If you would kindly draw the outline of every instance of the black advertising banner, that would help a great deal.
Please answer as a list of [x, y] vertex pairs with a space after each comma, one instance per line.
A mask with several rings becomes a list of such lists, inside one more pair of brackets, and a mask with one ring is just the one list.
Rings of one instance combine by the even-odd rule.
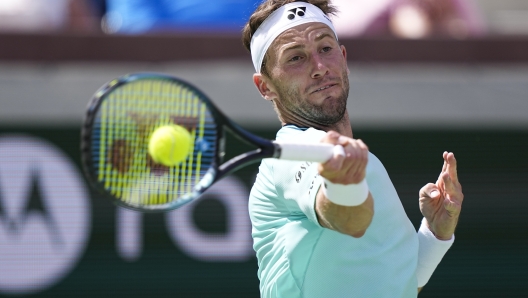
[[[80, 169], [79, 132], [77, 127], [7, 127], [0, 127], [0, 297], [259, 297], [256, 257], [252, 248], [251, 227], [247, 210], [247, 198], [259, 164], [249, 166], [220, 181], [197, 202], [169, 213], [143, 214], [117, 207], [90, 187]], [[403, 130], [391, 131], [369, 130], [354, 132], [385, 165], [411, 221], [418, 227], [421, 219], [418, 203], [418, 190], [425, 184], [436, 180], [442, 165], [442, 152], [446, 150], [455, 152], [459, 166], [459, 177], [464, 189], [465, 199], [455, 243], [438, 268], [420, 297], [500, 297], [521, 297], [527, 295], [528, 239], [526, 212], [528, 208], [528, 156], [525, 149], [528, 144], [528, 131], [431, 131]], [[230, 138], [227, 142], [227, 158], [252, 148]], [[274, 130], [262, 128], [252, 132], [268, 138], [274, 138]]]

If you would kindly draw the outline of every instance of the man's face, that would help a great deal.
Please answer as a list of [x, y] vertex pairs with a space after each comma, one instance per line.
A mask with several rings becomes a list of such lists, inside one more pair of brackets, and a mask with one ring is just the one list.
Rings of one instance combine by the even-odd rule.
[[282, 33], [272, 44], [268, 50], [268, 58], [265, 66], [269, 72], [268, 85], [270, 92], [268, 98], [273, 101], [282, 121], [288, 123], [304, 123], [328, 126], [336, 123], [342, 119], [346, 111], [346, 103], [349, 91], [348, 72], [346, 61], [346, 51], [338, 43], [332, 30], [323, 23], [307, 23], [290, 29]]

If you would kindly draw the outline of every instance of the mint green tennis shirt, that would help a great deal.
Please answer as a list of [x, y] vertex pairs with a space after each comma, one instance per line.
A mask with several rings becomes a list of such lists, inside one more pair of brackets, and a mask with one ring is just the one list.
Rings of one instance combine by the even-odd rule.
[[[320, 226], [315, 211], [315, 196], [322, 182], [322, 178], [318, 175], [316, 163], [266, 159], [262, 161], [256, 180], [250, 194], [249, 207], [255, 251], [258, 259], [261, 296], [265, 298], [277, 297], [292, 298], [358, 297], [362, 298], [375, 297], [417, 297], [417, 283], [416, 272], [418, 252], [418, 241], [416, 231], [406, 215], [396, 191], [382, 163], [370, 152], [367, 168], [367, 182], [374, 200], [374, 217], [364, 236], [360, 238], [354, 238]], [[312, 128], [303, 129], [289, 125], [278, 131], [277, 140], [289, 141], [318, 142], [326, 133]]]

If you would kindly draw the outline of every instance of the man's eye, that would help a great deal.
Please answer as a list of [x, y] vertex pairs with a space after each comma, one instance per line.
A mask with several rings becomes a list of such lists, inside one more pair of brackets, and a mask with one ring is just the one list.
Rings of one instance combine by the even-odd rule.
[[291, 62], [296, 61], [297, 61], [301, 59], [301, 57], [299, 56], [295, 56], [293, 57], [288, 61], [293, 61]]
[[333, 48], [329, 47], [324, 47], [322, 50], [322, 52], [328, 52]]

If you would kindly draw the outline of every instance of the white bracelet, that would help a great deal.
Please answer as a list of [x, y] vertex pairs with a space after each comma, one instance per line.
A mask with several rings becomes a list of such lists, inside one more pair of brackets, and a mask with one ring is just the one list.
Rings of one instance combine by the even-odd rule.
[[427, 226], [425, 217], [422, 221], [418, 234], [419, 245], [418, 260], [418, 264], [416, 273], [418, 281], [418, 287], [423, 287], [428, 281], [445, 254], [454, 242], [454, 234], [450, 240], [444, 241], [437, 239]]
[[332, 202], [339, 205], [348, 206], [357, 206], [362, 204], [368, 198], [369, 192], [369, 188], [366, 179], [357, 184], [350, 184], [346, 185], [340, 184], [335, 184], [331, 182], [324, 178], [323, 191], [324, 195]]

